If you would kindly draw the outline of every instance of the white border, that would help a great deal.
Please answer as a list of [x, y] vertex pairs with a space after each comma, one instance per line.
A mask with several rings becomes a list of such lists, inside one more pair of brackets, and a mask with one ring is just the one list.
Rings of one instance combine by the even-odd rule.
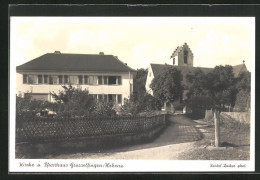
[[[67, 160], [61, 159], [15, 159], [15, 128], [16, 86], [16, 65], [14, 61], [10, 60], [10, 80], [9, 97], [10, 101], [9, 106], [9, 172], [215, 172], [222, 171], [224, 172], [255, 171], [255, 58], [255, 17], [244, 17], [234, 18], [234, 19], [231, 23], [238, 23], [251, 21], [253, 22], [252, 33], [252, 39], [254, 39], [252, 43], [253, 48], [251, 61], [252, 65], [251, 73], [252, 77], [251, 84], [251, 108], [250, 155], [250, 160], [244, 161], [224, 161], [220, 160], [216, 161], [206, 160], [92, 160], [84, 159], [86, 160], [71, 159]], [[106, 21], [107, 22], [115, 22], [126, 21], [126, 19], [130, 22], [144, 22], [142, 21], [151, 22], [186, 22], [183, 21], [184, 17], [173, 18], [169, 17], [154, 17], [150, 18], [144, 17], [92, 17], [86, 19], [89, 21], [102, 22]], [[230, 18], [230, 17], [221, 18], [215, 17], [188, 17], [193, 23], [199, 23], [202, 18], [203, 22], [212, 23], [230, 23], [230, 21], [224, 21]], [[72, 19], [76, 22], [80, 22], [84, 20], [79, 17], [53, 17], [53, 21], [66, 21], [66, 19]], [[64, 168], [54, 167], [50, 168], [44, 167], [45, 162], [52, 164], [66, 164], [69, 166]], [[34, 163], [36, 167], [19, 167], [19, 163], [27, 163], [29, 162]], [[81, 164], [89, 164], [85, 167], [77, 168], [71, 168], [70, 163]], [[209, 164], [222, 164], [222, 168], [216, 167], [212, 168]], [[120, 167], [104, 167], [108, 163], [116, 165], [120, 165]], [[224, 164], [230, 164], [235, 165], [235, 167], [223, 168]], [[238, 168], [239, 164], [246, 165], [246, 168]], [[22, 17], [15, 17], [18, 18], [22, 21]], [[40, 167], [36, 166], [40, 163]], [[11, 46], [11, 40], [10, 45]]]

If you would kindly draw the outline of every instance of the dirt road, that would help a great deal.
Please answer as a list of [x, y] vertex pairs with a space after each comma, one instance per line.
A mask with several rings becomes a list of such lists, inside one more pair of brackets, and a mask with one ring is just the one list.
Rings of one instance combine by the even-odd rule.
[[177, 160], [180, 153], [190, 150], [193, 146], [194, 142], [201, 139], [201, 135], [199, 131], [194, 126], [198, 124], [183, 115], [178, 115], [176, 116], [170, 117], [170, 124], [167, 128], [156, 140], [151, 143], [139, 145], [132, 146], [118, 149], [110, 150], [105, 152], [85, 153], [78, 153], [66, 155], [53, 156], [45, 157], [48, 158], [71, 159], [111, 159], [134, 160]]

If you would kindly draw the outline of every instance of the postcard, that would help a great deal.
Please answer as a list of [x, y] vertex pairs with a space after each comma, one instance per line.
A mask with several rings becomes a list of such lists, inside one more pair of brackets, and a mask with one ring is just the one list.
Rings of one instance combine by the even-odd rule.
[[254, 172], [255, 166], [255, 17], [109, 17], [19, 16], [10, 15], [10, 67], [9, 166], [9, 172], [169, 172]]

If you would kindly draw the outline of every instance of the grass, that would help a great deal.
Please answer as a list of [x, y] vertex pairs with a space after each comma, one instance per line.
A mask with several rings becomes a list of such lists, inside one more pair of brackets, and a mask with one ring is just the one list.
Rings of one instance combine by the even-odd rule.
[[200, 121], [206, 122], [208, 126], [199, 129], [204, 132], [203, 134], [204, 138], [201, 140], [196, 142], [194, 149], [180, 154], [178, 158], [185, 160], [250, 160], [250, 126], [248, 125], [242, 124], [233, 120], [222, 117], [220, 125], [220, 136], [221, 148], [214, 148], [214, 141], [215, 137], [214, 132], [215, 132], [214, 125], [212, 119], [207, 121], [203, 119]]

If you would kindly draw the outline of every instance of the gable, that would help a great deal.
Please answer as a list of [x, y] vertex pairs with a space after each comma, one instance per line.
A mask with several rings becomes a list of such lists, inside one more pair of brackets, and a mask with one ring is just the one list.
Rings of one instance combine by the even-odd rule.
[[241, 74], [243, 72], [247, 72], [248, 71], [245, 65], [246, 64], [238, 64], [240, 65], [233, 66], [233, 72], [235, 77], [238, 77], [240, 73]]
[[172, 58], [176, 56], [179, 56], [177, 55], [185, 49], [188, 50], [191, 55], [193, 56], [193, 54], [187, 43], [185, 43], [181, 46], [177, 46], [177, 47], [172, 54], [170, 58]]

